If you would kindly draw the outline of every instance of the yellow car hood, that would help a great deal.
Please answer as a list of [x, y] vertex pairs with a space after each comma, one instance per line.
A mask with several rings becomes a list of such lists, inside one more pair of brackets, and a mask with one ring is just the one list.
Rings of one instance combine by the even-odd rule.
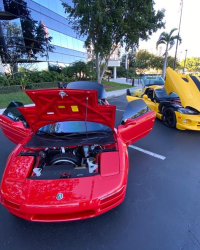
[[199, 111], [200, 111], [200, 84], [199, 80], [200, 80], [198, 77], [193, 77], [193, 79], [189, 76], [179, 74], [168, 67], [166, 70], [166, 80], [164, 85], [165, 91], [166, 89], [167, 94], [174, 92], [178, 95], [181, 101], [181, 103], [183, 107], [191, 107]]

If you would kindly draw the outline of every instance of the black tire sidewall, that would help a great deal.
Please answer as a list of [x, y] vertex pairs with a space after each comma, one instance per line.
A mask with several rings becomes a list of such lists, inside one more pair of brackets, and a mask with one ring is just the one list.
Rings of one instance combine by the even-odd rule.
[[[165, 109], [164, 108], [163, 117], [162, 115], [162, 120], [165, 126], [172, 128], [174, 128], [176, 125], [176, 116], [174, 110], [175, 112], [174, 108], [170, 107], [169, 107]], [[173, 117], [173, 121], [171, 125], [170, 126], [168, 125], [164, 122], [164, 118], [166, 111], [169, 111], [169, 109]]]

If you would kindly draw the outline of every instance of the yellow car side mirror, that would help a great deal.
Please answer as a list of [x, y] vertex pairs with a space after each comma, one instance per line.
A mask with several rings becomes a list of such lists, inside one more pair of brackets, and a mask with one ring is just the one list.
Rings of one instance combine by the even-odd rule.
[[148, 96], [147, 95], [143, 95], [143, 99], [148, 99]]

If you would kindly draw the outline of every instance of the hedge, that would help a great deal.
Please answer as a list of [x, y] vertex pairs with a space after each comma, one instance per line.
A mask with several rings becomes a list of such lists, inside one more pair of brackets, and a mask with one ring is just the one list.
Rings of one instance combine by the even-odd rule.
[[[31, 83], [27, 84], [26, 89], [41, 89], [50, 88], [54, 88], [58, 87], [58, 82], [44, 82], [42, 83]], [[17, 85], [13, 85], [11, 86], [0, 86], [0, 94], [7, 94], [21, 91], [21, 86]]]
[[58, 87], [58, 82], [45, 82], [41, 83], [35, 83], [27, 84], [26, 89], [38, 89], [53, 88]]
[[4, 86], [0, 87], [0, 94], [6, 94], [10, 93], [19, 92], [21, 90], [21, 86], [19, 85], [14, 85], [10, 86]]

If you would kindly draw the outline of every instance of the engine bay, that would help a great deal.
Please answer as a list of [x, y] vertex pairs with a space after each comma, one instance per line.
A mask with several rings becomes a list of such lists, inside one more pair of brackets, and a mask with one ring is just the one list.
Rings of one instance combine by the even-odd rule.
[[99, 157], [101, 153], [105, 152], [109, 152], [116, 151], [115, 144], [103, 145], [103, 146], [95, 144], [89, 145], [66, 147], [58, 147], [39, 149], [31, 149], [21, 152], [19, 156], [34, 156], [34, 165], [30, 175], [28, 178], [31, 179], [51, 179], [74, 178], [90, 176], [100, 174], [100, 168]]

